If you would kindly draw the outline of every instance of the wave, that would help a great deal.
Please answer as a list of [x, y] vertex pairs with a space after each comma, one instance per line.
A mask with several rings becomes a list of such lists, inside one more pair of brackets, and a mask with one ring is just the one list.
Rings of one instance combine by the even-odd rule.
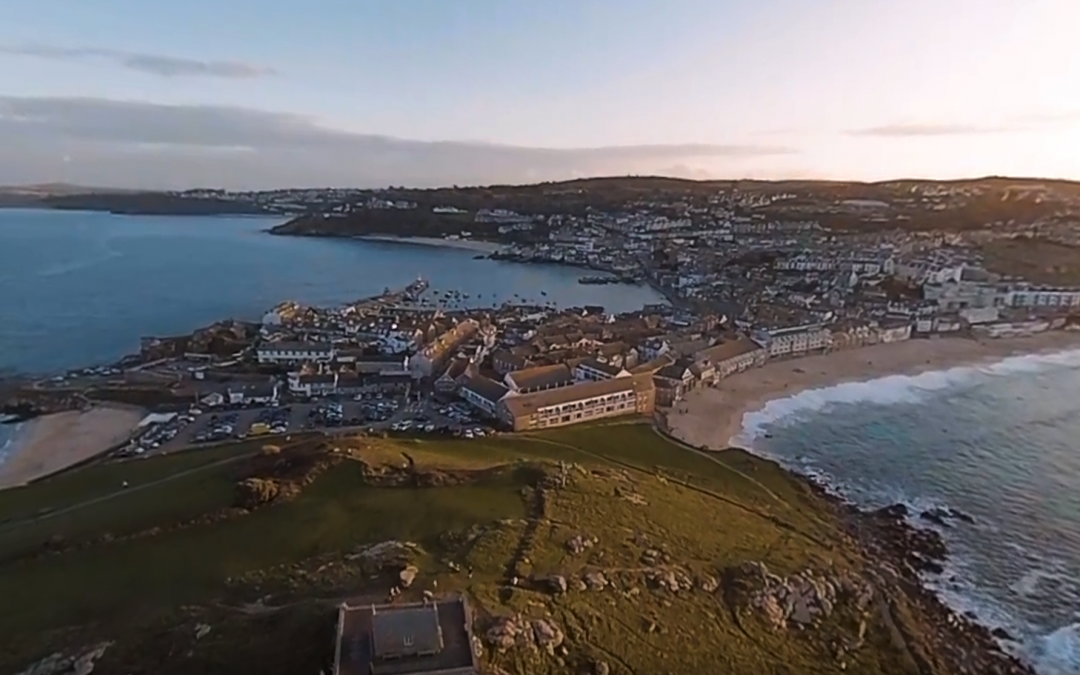
[[2, 465], [17, 448], [17, 442], [20, 438], [25, 427], [25, 423], [18, 423], [14, 424], [6, 424], [0, 427], [0, 465]]
[[[995, 379], [1057, 371], [1080, 370], [1080, 349], [1009, 357], [992, 363], [954, 367], [912, 375], [895, 375], [806, 390], [770, 401], [761, 409], [744, 414], [739, 434], [730, 442], [776, 461], [790, 470], [813, 479], [834, 494], [858, 506], [873, 508], [886, 504], [903, 503], [914, 516], [925, 509], [950, 505], [906, 493], [899, 485], [864, 484], [857, 478], [842, 481], [825, 470], [814, 456], [775, 453], [758, 441], [772, 429], [796, 424], [837, 406], [913, 404], [927, 403], [935, 397], [985, 384]], [[989, 628], [1002, 628], [1018, 638], [1017, 642], [1003, 641], [1002, 648], [1032, 665], [1040, 675], [1080, 675], [1080, 610], [1071, 624], [1059, 627], [1036, 625], [1020, 618], [1008, 601], [974, 585], [963, 547], [959, 547], [945, 564], [944, 574], [925, 578], [926, 585], [956, 612], [972, 615]], [[1017, 578], [1008, 590], [1017, 598], [1028, 598], [1048, 590], [1042, 585], [1068, 581], [1072, 576], [1046, 561], [1029, 560], [1035, 565]], [[1071, 418], [1072, 411], [1026, 422], [1046, 425]], [[976, 528], [994, 530], [993, 524], [980, 522]], [[925, 522], [915, 522], [920, 527], [930, 526]], [[950, 539], [950, 531], [941, 530]]]
[[1080, 349], [1041, 354], [1034, 354], [1009, 357], [990, 364], [957, 367], [920, 373], [915, 375], [895, 375], [804, 390], [791, 396], [773, 399], [759, 410], [744, 414], [740, 432], [729, 444], [744, 447], [752, 447], [754, 441], [764, 435], [770, 426], [791, 424], [808, 414], [818, 413], [837, 405], [852, 404], [869, 404], [888, 405], [900, 403], [919, 403], [925, 401], [928, 395], [976, 383], [979, 377], [999, 377], [1042, 372], [1060, 368], [1080, 369]]
[[1026, 654], [1040, 675], [1075, 675], [1080, 672], [1080, 623], [1074, 623], [1059, 629], [1040, 639]]

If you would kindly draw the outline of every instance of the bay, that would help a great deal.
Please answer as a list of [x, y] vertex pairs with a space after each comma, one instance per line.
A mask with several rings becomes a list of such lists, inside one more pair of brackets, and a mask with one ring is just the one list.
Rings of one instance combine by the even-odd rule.
[[0, 368], [40, 374], [112, 361], [138, 349], [140, 336], [180, 334], [224, 318], [256, 319], [279, 301], [291, 300], [320, 305], [339, 304], [405, 285], [422, 275], [435, 288], [461, 290], [479, 307], [527, 298], [540, 303], [554, 301], [559, 307], [597, 305], [616, 313], [664, 301], [658, 293], [645, 286], [583, 285], [576, 282], [586, 271], [567, 267], [475, 260], [473, 250], [352, 240], [272, 236], [264, 232], [282, 220], [253, 217], [149, 217], [43, 210], [0, 209]]

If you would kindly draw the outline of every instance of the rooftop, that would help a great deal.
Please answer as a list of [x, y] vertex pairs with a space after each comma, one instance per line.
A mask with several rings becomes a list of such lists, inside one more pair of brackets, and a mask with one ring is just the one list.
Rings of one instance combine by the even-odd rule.
[[328, 353], [332, 351], [332, 347], [329, 343], [309, 342], [283, 341], [278, 341], [274, 342], [267, 342], [260, 345], [257, 350], [263, 352], [275, 351], [310, 352], [317, 352]]
[[564, 387], [508, 397], [503, 401], [513, 416], [523, 416], [530, 415], [543, 408], [616, 393], [632, 391], [639, 395], [651, 392], [654, 388], [650, 374], [640, 376], [617, 378], [591, 382], [584, 382]]
[[542, 366], [511, 372], [507, 376], [510, 382], [519, 390], [528, 390], [550, 388], [564, 386], [574, 382], [573, 374], [565, 364], [556, 364], [547, 366]]
[[346, 603], [339, 607], [337, 652], [335, 662], [335, 675], [477, 675], [471, 642], [469, 606], [463, 597], [441, 598], [431, 603], [416, 603], [400, 605], [367, 605], [351, 606]]
[[503, 398], [510, 390], [498, 382], [482, 375], [477, 374], [467, 379], [462, 388], [469, 391], [486, 400], [494, 403]]

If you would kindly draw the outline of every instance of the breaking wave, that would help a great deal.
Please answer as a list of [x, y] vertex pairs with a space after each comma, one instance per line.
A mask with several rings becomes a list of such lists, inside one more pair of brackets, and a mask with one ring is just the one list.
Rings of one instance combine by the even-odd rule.
[[868, 404], [885, 405], [923, 402], [932, 394], [978, 384], [982, 380], [989, 377], [1003, 377], [1026, 373], [1037, 373], [1059, 368], [1080, 369], [1080, 349], [1050, 353], [1015, 356], [991, 364], [975, 366], [963, 366], [911, 375], [895, 375], [804, 390], [791, 396], [771, 400], [760, 410], [746, 413], [743, 418], [740, 433], [731, 441], [732, 445], [749, 448], [772, 427], [796, 423], [808, 415], [818, 413], [839, 405]]
[[[911, 375], [896, 375], [811, 389], [770, 401], [759, 410], [746, 413], [732, 445], [748, 448], [826, 486], [840, 496], [862, 507], [875, 507], [890, 503], [905, 503], [914, 514], [932, 507], [966, 506], [968, 484], [945, 491], [923, 482], [916, 471], [901, 478], [888, 471], [874, 475], [862, 474], [875, 456], [877, 468], [891, 458], [882, 448], [870, 449], [861, 434], [840, 439], [849, 445], [841, 452], [861, 452], [855, 468], [828, 452], [817, 451], [841, 437], [829, 436], [830, 413], [851, 405], [874, 416], [867, 408], [901, 405], [908, 411], [881, 412], [878, 418], [891, 425], [939, 426], [945, 401], [983, 411], [975, 406], [989, 394], [1010, 391], [1020, 381], [1050, 398], [1037, 400], [1034, 413], [1016, 421], [1022, 434], [1031, 437], [1032, 458], [1054, 452], [1040, 434], [1068, 433], [1076, 417], [1073, 406], [1063, 411], [1050, 403], [1069, 395], [1061, 386], [1076, 386], [1075, 371], [1080, 370], [1080, 349], [1052, 353], [1015, 356], [992, 363], [951, 368]], [[1040, 675], [1080, 675], [1080, 585], [1075, 574], [1076, 557], [1071, 567], [1029, 540], [1019, 545], [1017, 519], [1023, 515], [994, 510], [980, 516], [971, 531], [943, 530], [953, 552], [942, 575], [927, 579], [928, 586], [956, 611], [977, 617], [985, 626], [1004, 628], [1018, 640], [1003, 642], [1003, 648], [1032, 664]], [[963, 430], [965, 438], [984, 448], [1016, 440], [1001, 438], [1005, 423], [983, 418], [985, 428]], [[977, 473], [981, 489], [994, 496], [1007, 481], [1000, 466], [981, 466]], [[985, 556], [987, 542], [1003, 548], [1018, 546], [999, 561]], [[907, 428], [906, 442], [925, 442], [930, 449], [939, 440]], [[1031, 609], [1051, 600], [1059, 601], [1056, 613], [1039, 618]], [[847, 433], [862, 427], [847, 414], [838, 416]], [[996, 575], [986, 576], [986, 565], [996, 567]], [[996, 416], [1000, 410], [991, 406], [983, 412]], [[957, 429], [952, 430], [953, 443], [960, 443]], [[1069, 622], [1069, 606], [1077, 611]], [[1080, 526], [1072, 525], [1080, 538]]]

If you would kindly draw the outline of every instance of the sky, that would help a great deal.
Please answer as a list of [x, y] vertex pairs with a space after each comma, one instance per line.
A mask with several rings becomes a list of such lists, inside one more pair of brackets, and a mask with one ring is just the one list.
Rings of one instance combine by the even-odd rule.
[[1073, 0], [397, 0], [188, 0], [182, 3], [124, 0], [0, 0], [0, 185], [58, 182], [138, 188], [345, 186], [430, 186], [531, 182], [597, 175], [659, 174], [695, 178], [819, 178], [864, 180], [1020, 175], [1080, 179], [1080, 2]]

